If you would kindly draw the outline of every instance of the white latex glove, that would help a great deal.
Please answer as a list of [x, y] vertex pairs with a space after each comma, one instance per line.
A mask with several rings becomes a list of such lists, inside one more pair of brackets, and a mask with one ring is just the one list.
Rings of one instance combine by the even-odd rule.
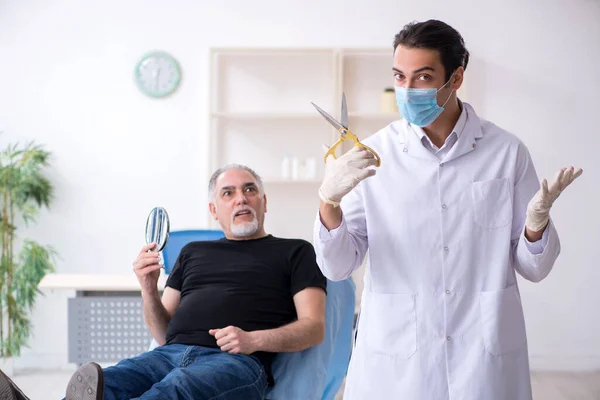
[[370, 176], [375, 175], [376, 171], [367, 167], [376, 165], [377, 161], [372, 153], [361, 147], [355, 146], [343, 155], [336, 159], [329, 155], [326, 161], [324, 179], [319, 190], [319, 197], [326, 203], [338, 206], [343, 196], [350, 192], [359, 182]]
[[525, 226], [532, 231], [538, 232], [545, 228], [549, 220], [549, 213], [552, 206], [555, 201], [559, 196], [575, 179], [581, 175], [583, 171], [579, 168], [576, 172], [573, 167], [560, 169], [553, 182], [549, 187], [546, 179], [541, 180], [541, 189], [536, 193], [528, 204], [526, 216]]

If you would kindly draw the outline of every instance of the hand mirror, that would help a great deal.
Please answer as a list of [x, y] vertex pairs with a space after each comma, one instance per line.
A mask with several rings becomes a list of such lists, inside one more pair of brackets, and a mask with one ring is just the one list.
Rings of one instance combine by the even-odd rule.
[[152, 209], [147, 219], [145, 236], [146, 244], [157, 243], [157, 247], [151, 251], [160, 252], [165, 248], [169, 237], [170, 223], [169, 217], [167, 211], [161, 207], [157, 207]]

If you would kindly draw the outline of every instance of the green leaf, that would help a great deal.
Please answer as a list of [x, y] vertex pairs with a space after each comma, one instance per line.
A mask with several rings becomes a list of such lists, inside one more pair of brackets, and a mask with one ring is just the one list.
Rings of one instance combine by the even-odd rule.
[[55, 270], [54, 263], [57, 256], [56, 251], [48, 246], [42, 246], [31, 240], [24, 240], [19, 255], [15, 256], [15, 237], [17, 228], [22, 220], [26, 225], [34, 222], [42, 207], [49, 207], [53, 198], [53, 184], [44, 176], [44, 169], [49, 166], [50, 153], [41, 146], [30, 141], [23, 146], [17, 143], [8, 145], [0, 153], [0, 241], [2, 252], [0, 258], [0, 355], [17, 356], [26, 344], [31, 332], [30, 310], [34, 307], [37, 296], [41, 293], [38, 288], [39, 283], [46, 274]]

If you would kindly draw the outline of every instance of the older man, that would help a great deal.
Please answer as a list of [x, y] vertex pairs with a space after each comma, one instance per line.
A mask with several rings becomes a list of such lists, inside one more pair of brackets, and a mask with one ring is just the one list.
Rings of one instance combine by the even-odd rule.
[[[66, 400], [161, 399], [262, 399], [267, 385], [273, 383], [270, 366], [275, 353], [301, 351], [322, 342], [324, 336], [326, 280], [317, 266], [315, 253], [311, 244], [303, 240], [275, 238], [264, 231], [264, 221], [267, 202], [261, 179], [252, 169], [240, 165], [231, 165], [216, 171], [209, 182], [210, 212], [226, 234], [224, 239], [213, 241], [192, 242], [183, 248], [167, 281], [164, 293], [160, 299], [157, 284], [161, 268], [157, 252], [149, 252], [156, 244], [144, 246], [132, 265], [141, 285], [145, 320], [153, 337], [162, 346], [133, 358], [124, 360], [103, 370], [95, 362], [84, 365], [71, 378], [66, 393]], [[14, 385], [8, 381], [4, 385], [9, 400], [18, 399]]]

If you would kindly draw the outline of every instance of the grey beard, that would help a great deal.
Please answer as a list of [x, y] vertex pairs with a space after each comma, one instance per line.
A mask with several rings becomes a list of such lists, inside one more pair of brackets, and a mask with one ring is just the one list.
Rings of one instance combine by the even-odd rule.
[[231, 232], [233, 236], [241, 238], [251, 236], [258, 232], [259, 226], [259, 222], [255, 216], [254, 219], [250, 222], [238, 224], [232, 223], [230, 227]]

